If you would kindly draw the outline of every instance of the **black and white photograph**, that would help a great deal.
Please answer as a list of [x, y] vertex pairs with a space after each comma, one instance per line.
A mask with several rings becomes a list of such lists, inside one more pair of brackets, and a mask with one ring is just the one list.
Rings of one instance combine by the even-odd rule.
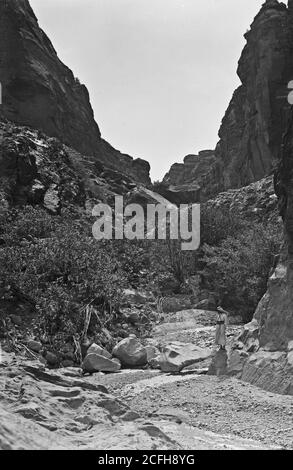
[[[81, 454], [81, 466], [135, 468], [139, 465], [197, 466], [205, 469], [209, 459], [215, 465], [250, 462], [248, 450], [278, 456], [293, 450], [293, 0], [4, 0], [0, 0], [0, 451], [83, 451], [70, 454], [73, 465]], [[34, 454], [26, 452], [20, 458], [34, 464]]]

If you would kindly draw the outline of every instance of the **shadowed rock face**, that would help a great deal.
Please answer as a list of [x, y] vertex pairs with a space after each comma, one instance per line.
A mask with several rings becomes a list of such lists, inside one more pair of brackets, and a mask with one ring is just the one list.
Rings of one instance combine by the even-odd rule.
[[3, 98], [3, 103], [0, 107], [0, 115], [18, 124], [32, 127], [41, 130], [50, 136], [58, 138], [67, 145], [86, 155], [94, 155], [97, 159], [110, 166], [132, 176], [137, 180], [145, 184], [150, 184], [149, 172], [150, 168], [148, 163], [140, 159], [134, 160], [130, 156], [122, 154], [101, 138], [99, 127], [95, 121], [87, 89], [59, 59], [55, 50], [47, 36], [39, 27], [38, 22], [27, 0], [0, 0], [0, 70]]
[[[165, 176], [163, 180], [164, 185], [168, 185], [168, 190], [172, 193], [173, 197], [172, 201], [177, 196], [183, 200], [183, 203], [187, 203], [186, 198], [190, 202], [198, 202], [202, 199], [205, 199], [205, 188], [208, 188], [209, 191], [215, 194], [221, 190], [221, 186], [218, 184], [221, 178], [217, 171], [215, 152], [211, 150], [205, 150], [207, 151], [202, 151], [197, 155], [187, 155], [184, 159], [184, 163], [182, 164], [176, 163], [172, 165], [169, 172]], [[210, 190], [212, 186], [214, 190]]]
[[235, 92], [223, 120], [219, 133], [220, 139], [216, 151], [216, 156], [222, 169], [222, 183], [224, 188], [239, 187], [260, 179], [271, 171], [273, 160], [277, 157], [286, 123], [286, 113], [289, 105], [286, 98], [288, 93], [287, 88], [288, 83], [293, 77], [293, 64], [292, 60], [293, 52], [292, 26], [293, 22], [289, 11], [284, 4], [276, 1], [267, 1], [255, 18], [250, 30], [245, 35], [247, 42], [240, 59], [237, 72], [242, 84]]
[[228, 363], [228, 372], [246, 381], [273, 392], [293, 395], [293, 157], [293, 111], [291, 110], [287, 124], [287, 131], [284, 136], [275, 177], [275, 188], [278, 199], [280, 213], [283, 219], [285, 240], [280, 258], [274, 271], [269, 280], [267, 292], [260, 302], [256, 312], [253, 322], [245, 327], [246, 334], [242, 334], [233, 344]]
[[269, 281], [268, 292], [261, 302], [256, 313], [256, 317], [260, 324], [260, 345], [265, 346], [272, 350], [286, 350], [289, 342], [293, 339], [293, 157], [293, 112], [289, 118], [287, 133], [285, 134], [277, 170], [275, 176], [275, 187], [279, 202], [279, 209], [284, 222], [284, 226], [285, 242], [278, 266]]
[[[212, 197], [222, 191], [238, 188], [259, 180], [271, 173], [273, 162], [278, 156], [283, 134], [286, 128], [286, 117], [289, 107], [287, 99], [289, 81], [293, 80], [293, 37], [292, 33], [293, 19], [293, 5], [291, 0], [287, 8], [285, 4], [272, 0], [265, 2], [245, 36], [247, 43], [240, 58], [237, 72], [242, 84], [234, 93], [224, 117], [219, 132], [220, 140], [217, 145], [213, 158], [209, 156], [180, 164], [174, 165], [164, 179], [171, 185], [180, 185], [187, 183], [200, 186], [202, 200]], [[206, 169], [207, 162], [210, 168]]]

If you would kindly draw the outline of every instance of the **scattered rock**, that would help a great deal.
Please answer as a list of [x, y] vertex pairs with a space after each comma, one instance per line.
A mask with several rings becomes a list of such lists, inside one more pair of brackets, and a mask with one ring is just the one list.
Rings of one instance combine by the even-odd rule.
[[214, 356], [211, 364], [208, 371], [208, 375], [213, 375], [220, 376], [227, 375], [227, 362], [228, 358], [226, 350], [220, 350], [222, 349], [218, 350]]
[[160, 352], [158, 348], [154, 346], [150, 345], [145, 346], [147, 353], [147, 362], [149, 362], [153, 359], [158, 356], [160, 356]]
[[65, 368], [69, 368], [74, 367], [74, 362], [71, 360], [66, 360], [62, 361], [62, 366]]
[[227, 372], [229, 375], [236, 376], [240, 377], [245, 363], [248, 357], [248, 353], [246, 352], [247, 351], [234, 349], [229, 355], [227, 367]]
[[258, 340], [259, 336], [259, 325], [257, 320], [253, 319], [252, 321], [244, 326], [243, 330], [239, 336], [238, 336], [237, 340], [240, 341], [245, 344], [247, 343], [249, 339]]
[[208, 358], [212, 355], [212, 351], [210, 349], [206, 349], [200, 348], [193, 344], [186, 344], [178, 342], [175, 342], [171, 344], [164, 347], [160, 359], [160, 367], [163, 372], [173, 372], [178, 373], [183, 369], [188, 366], [204, 360]]
[[113, 352], [113, 356], [117, 357], [121, 362], [123, 366], [128, 366], [132, 367], [139, 366], [143, 366], [147, 364], [147, 351], [146, 349], [135, 336], [136, 335], [132, 335], [124, 339], [114, 347]]
[[87, 354], [91, 354], [92, 353], [97, 354], [101, 356], [103, 356], [111, 360], [112, 356], [109, 352], [98, 345], [94, 343], [88, 348], [87, 353]]
[[132, 411], [128, 411], [123, 415], [121, 417], [122, 420], [127, 422], [131, 421], [135, 421], [141, 418], [141, 416], [137, 413]]
[[47, 362], [50, 366], [56, 366], [59, 362], [59, 361], [56, 355], [50, 352], [47, 352], [45, 356], [45, 358]]
[[42, 344], [39, 342], [34, 340], [30, 340], [27, 344], [28, 348], [33, 351], [37, 353], [39, 353], [40, 352], [42, 348]]
[[121, 367], [119, 363], [116, 361], [95, 353], [91, 353], [87, 355], [82, 364], [82, 368], [84, 372], [92, 373], [97, 372], [110, 372], [114, 373], [119, 371]]

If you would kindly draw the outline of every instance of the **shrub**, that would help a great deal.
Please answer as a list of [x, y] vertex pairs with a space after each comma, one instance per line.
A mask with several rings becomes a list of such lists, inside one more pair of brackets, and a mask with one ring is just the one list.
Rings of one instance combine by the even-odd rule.
[[217, 246], [228, 237], [236, 236], [245, 226], [244, 220], [241, 217], [227, 209], [212, 207], [207, 204], [201, 206], [201, 244], [207, 244], [213, 246]]
[[204, 283], [207, 288], [214, 291], [218, 294], [226, 308], [229, 308], [242, 315], [244, 321], [250, 321], [259, 301], [266, 291], [269, 272], [273, 263], [274, 257], [278, 252], [280, 248], [281, 238], [280, 230], [277, 226], [270, 224], [262, 224], [258, 223], [233, 237], [229, 236], [218, 246], [212, 247], [206, 244], [203, 248], [203, 261], [205, 264], [202, 274], [204, 278]]
[[0, 269], [0, 277], [18, 288], [34, 302], [38, 315], [37, 321], [41, 329], [48, 334], [54, 334], [60, 331], [65, 331], [69, 334], [81, 332], [84, 320], [83, 307], [90, 303], [95, 307], [101, 317], [111, 316], [113, 312], [118, 309], [121, 290], [125, 285], [125, 275], [118, 260], [111, 256], [111, 248], [102, 243], [98, 243], [89, 233], [89, 226], [74, 221], [60, 218], [53, 218], [40, 209], [27, 208], [23, 212], [11, 214], [6, 227], [2, 228], [6, 245], [0, 249], [1, 262]]

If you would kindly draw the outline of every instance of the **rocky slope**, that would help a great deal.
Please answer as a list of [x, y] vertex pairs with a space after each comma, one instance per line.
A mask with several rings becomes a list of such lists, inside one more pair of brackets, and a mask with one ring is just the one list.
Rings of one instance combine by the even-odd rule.
[[223, 211], [228, 211], [232, 214], [239, 216], [245, 220], [254, 220], [271, 221], [282, 226], [281, 217], [279, 217], [277, 195], [276, 197], [272, 176], [269, 176], [256, 182], [238, 189], [233, 189], [220, 193], [215, 197], [202, 205], [203, 208], [215, 209], [220, 209]]
[[267, 0], [255, 18], [250, 29], [245, 35], [247, 42], [239, 61], [237, 73], [242, 83], [234, 93], [221, 125], [219, 132], [220, 140], [213, 154], [205, 155], [200, 153], [198, 157], [186, 157], [183, 165], [174, 165], [163, 180], [169, 184], [178, 186], [186, 183], [201, 187], [201, 197], [203, 201], [221, 191], [233, 188], [239, 188], [261, 179], [272, 171], [273, 162], [278, 156], [283, 134], [285, 130], [287, 115], [289, 107], [287, 99], [288, 92], [287, 85], [293, 78], [293, 37], [292, 33], [293, 21], [293, 6], [290, 0], [287, 6], [275, 0]]
[[65, 144], [86, 155], [93, 156], [97, 160], [123, 173], [133, 177], [137, 181], [147, 185], [151, 183], [149, 176], [150, 166], [146, 161], [133, 158], [114, 149], [110, 144], [103, 140], [98, 126], [95, 120], [87, 89], [60, 60], [52, 44], [46, 35], [40, 28], [28, 0], [0, 0], [0, 72], [2, 87], [2, 104], [0, 108], [0, 117], [6, 118], [15, 123], [41, 130], [51, 137], [57, 137]]
[[86, 210], [90, 213], [94, 204], [100, 201], [106, 202], [112, 200], [115, 195], [126, 195], [137, 188], [137, 183], [130, 177], [116, 170], [109, 168], [93, 157], [86, 157], [73, 149], [61, 143], [58, 139], [50, 138], [40, 131], [16, 125], [10, 122], [0, 122], [0, 207], [4, 208], [28, 204], [41, 205], [54, 214], [61, 213], [62, 208], [72, 206], [76, 209]]

